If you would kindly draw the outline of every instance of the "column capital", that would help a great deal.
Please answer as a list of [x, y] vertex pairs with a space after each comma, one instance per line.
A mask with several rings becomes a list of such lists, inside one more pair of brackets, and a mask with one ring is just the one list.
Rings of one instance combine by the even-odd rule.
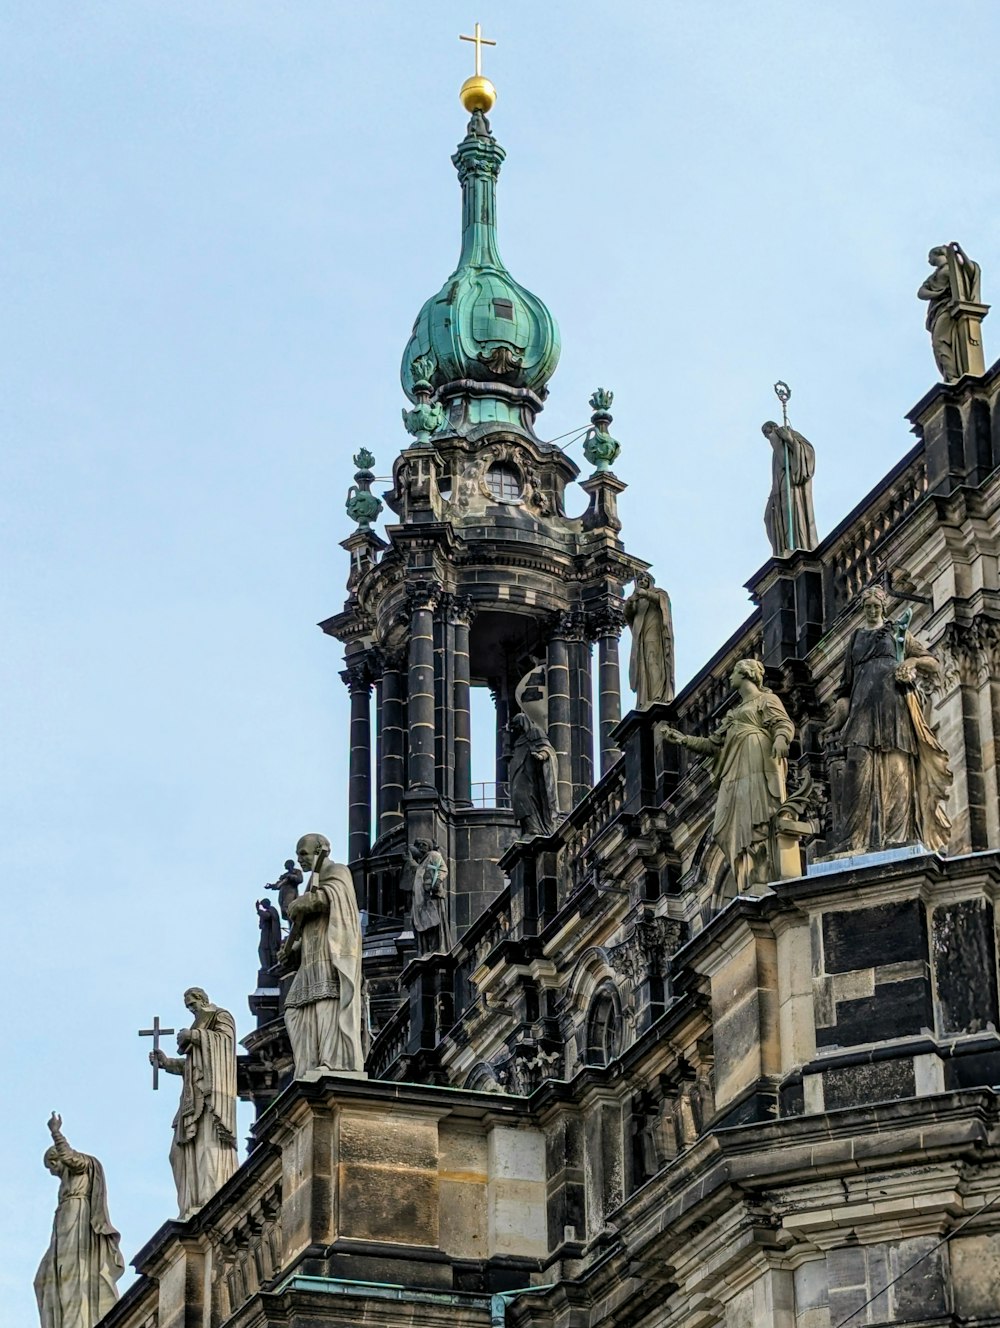
[[406, 589], [406, 604], [411, 614], [416, 611], [424, 609], [434, 611], [440, 605], [443, 593], [439, 585], [430, 581], [416, 581], [409, 584]]
[[370, 695], [376, 675], [376, 669], [372, 660], [366, 656], [362, 659], [353, 661], [340, 673], [340, 677], [347, 687], [352, 696], [360, 692]]
[[446, 606], [449, 622], [458, 625], [470, 626], [476, 615], [476, 607], [469, 596], [449, 595], [446, 598]]
[[556, 639], [571, 642], [587, 641], [586, 620], [582, 609], [575, 608], [570, 610], [557, 612], [551, 615], [550, 622], [550, 639]]
[[587, 618], [587, 627], [589, 639], [595, 640], [601, 637], [611, 636], [619, 637], [624, 629], [625, 622], [622, 601], [618, 600], [610, 600], [588, 613]]

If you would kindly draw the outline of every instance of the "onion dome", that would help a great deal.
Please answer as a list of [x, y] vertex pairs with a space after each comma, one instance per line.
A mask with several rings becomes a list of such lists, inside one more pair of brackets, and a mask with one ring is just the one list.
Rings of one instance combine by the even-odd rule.
[[528, 405], [530, 417], [540, 408], [561, 352], [557, 324], [544, 302], [512, 278], [499, 256], [496, 233], [496, 183], [505, 152], [493, 137], [484, 111], [474, 108], [466, 135], [452, 159], [460, 180], [463, 199], [462, 246], [458, 266], [439, 291], [421, 308], [403, 356], [401, 375], [402, 386], [411, 403], [419, 401], [429, 384], [438, 400], [465, 397], [464, 419], [469, 425], [506, 416], [494, 405], [498, 399]]

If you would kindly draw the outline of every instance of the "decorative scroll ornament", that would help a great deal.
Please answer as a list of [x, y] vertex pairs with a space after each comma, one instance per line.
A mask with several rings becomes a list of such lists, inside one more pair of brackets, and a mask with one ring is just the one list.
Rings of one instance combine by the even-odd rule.
[[375, 478], [372, 468], [376, 457], [368, 450], [362, 447], [353, 458], [355, 464], [358, 468], [355, 474], [355, 484], [349, 488], [345, 505], [348, 516], [357, 523], [360, 530], [366, 531], [370, 530], [372, 521], [376, 519], [382, 510], [383, 504], [370, 490], [371, 484]]
[[613, 392], [599, 387], [590, 398], [590, 404], [594, 412], [591, 417], [592, 428], [588, 432], [584, 440], [583, 451], [585, 457], [595, 468], [596, 472], [607, 472], [620, 454], [621, 444], [606, 431], [612, 420], [610, 410], [613, 400]]

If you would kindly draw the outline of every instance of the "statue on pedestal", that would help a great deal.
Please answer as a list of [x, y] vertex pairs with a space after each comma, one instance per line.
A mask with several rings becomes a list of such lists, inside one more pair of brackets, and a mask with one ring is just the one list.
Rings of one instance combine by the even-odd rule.
[[634, 590], [623, 604], [624, 617], [630, 628], [632, 639], [629, 667], [629, 683], [636, 694], [638, 708], [643, 709], [656, 702], [668, 702], [674, 697], [674, 643], [671, 604], [667, 592], [656, 586], [651, 575], [645, 571], [636, 574]]
[[552, 834], [560, 814], [557, 785], [557, 756], [544, 731], [524, 713], [514, 715], [509, 726], [512, 744], [508, 770], [509, 797], [521, 835], [527, 837]]
[[267, 899], [256, 900], [256, 909], [259, 920], [260, 937], [258, 949], [259, 967], [262, 972], [267, 972], [276, 965], [282, 940], [279, 913]]
[[106, 1315], [118, 1299], [116, 1284], [125, 1271], [119, 1245], [119, 1234], [109, 1219], [104, 1171], [97, 1158], [73, 1150], [61, 1132], [62, 1118], [54, 1112], [47, 1123], [54, 1142], [44, 1155], [44, 1166], [61, 1181], [50, 1243], [33, 1281], [42, 1328], [91, 1328]]
[[176, 1036], [181, 1058], [169, 1058], [159, 1049], [149, 1053], [150, 1062], [169, 1073], [182, 1076], [183, 1084], [179, 1109], [174, 1119], [170, 1161], [177, 1191], [180, 1220], [187, 1220], [211, 1198], [237, 1169], [236, 1124], [236, 1029], [231, 1013], [211, 1003], [204, 989], [193, 987], [184, 992], [184, 1003], [195, 1018], [190, 1028], [180, 1030]]
[[813, 507], [812, 481], [815, 470], [815, 450], [806, 438], [788, 425], [769, 421], [762, 426], [762, 432], [772, 446], [772, 486], [764, 516], [764, 523], [774, 556], [779, 557], [787, 556], [796, 549], [813, 550], [819, 542]]
[[981, 303], [979, 265], [971, 260], [956, 242], [931, 248], [927, 259], [934, 269], [917, 291], [918, 299], [929, 301], [925, 326], [930, 333], [937, 368], [946, 382], [955, 382], [966, 373], [983, 375], [985, 368], [981, 336], [981, 321], [989, 309]]
[[432, 841], [425, 839], [416, 839], [410, 852], [414, 863], [412, 903], [411, 908], [413, 929], [419, 955], [450, 952], [453, 944], [449, 916], [447, 886], [448, 868], [443, 856]]
[[359, 1073], [363, 1071], [362, 1024], [362, 943], [359, 911], [352, 877], [348, 867], [331, 861], [329, 840], [323, 835], [307, 834], [298, 841], [297, 856], [301, 868], [312, 872], [304, 893], [289, 904], [291, 931], [280, 951], [279, 961], [298, 967], [285, 1000], [284, 1016], [293, 1052], [296, 1078], [318, 1069]]
[[946, 848], [952, 827], [944, 809], [953, 778], [946, 753], [925, 720], [916, 686], [918, 674], [933, 682], [940, 677], [940, 667], [925, 645], [908, 631], [909, 611], [896, 623], [886, 621], [887, 593], [876, 585], [861, 593], [864, 625], [854, 631], [848, 644], [841, 687], [827, 736], [831, 755], [842, 754], [844, 768], [834, 786], [835, 836], [839, 852], [859, 853], [918, 843], [934, 851]]
[[773, 819], [786, 802], [787, 754], [795, 729], [779, 697], [764, 685], [764, 666], [755, 659], [743, 659], [734, 666], [730, 680], [739, 697], [710, 738], [685, 735], [669, 725], [663, 728], [667, 740], [712, 757], [712, 779], [718, 791], [712, 834], [731, 867], [738, 891], [743, 894], [751, 884], [765, 884], [773, 874], [769, 845]]
[[281, 916], [287, 923], [290, 919], [288, 909], [291, 902], [298, 897], [299, 888], [304, 880], [303, 872], [296, 866], [295, 860], [290, 859], [285, 861], [284, 870], [276, 882], [265, 884], [265, 889], [277, 891]]

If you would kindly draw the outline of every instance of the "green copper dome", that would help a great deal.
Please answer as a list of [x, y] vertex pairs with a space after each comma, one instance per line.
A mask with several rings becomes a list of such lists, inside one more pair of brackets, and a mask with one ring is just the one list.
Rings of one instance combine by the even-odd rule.
[[462, 247], [458, 266], [439, 292], [426, 302], [419, 313], [402, 359], [401, 383], [410, 401], [416, 401], [415, 386], [427, 368], [426, 360], [415, 370], [414, 361], [426, 356], [434, 362], [428, 381], [435, 390], [472, 381], [469, 422], [495, 417], [484, 404], [494, 383], [497, 397], [510, 399], [524, 389], [542, 399], [559, 359], [560, 342], [557, 324], [545, 304], [513, 279], [499, 256], [496, 235], [496, 181], [506, 153], [493, 137], [486, 116], [477, 110], [470, 120], [468, 132], [452, 160], [458, 172], [463, 194]]

